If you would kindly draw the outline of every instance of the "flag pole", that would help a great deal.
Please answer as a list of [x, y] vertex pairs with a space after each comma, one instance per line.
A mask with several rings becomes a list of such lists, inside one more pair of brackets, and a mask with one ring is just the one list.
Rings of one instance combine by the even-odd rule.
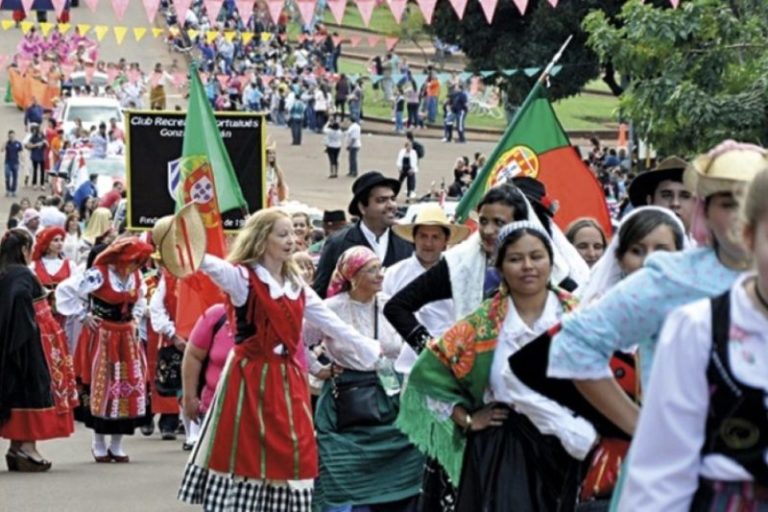
[[516, 126], [521, 115], [525, 111], [527, 106], [531, 103], [550, 72], [562, 56], [563, 53], [573, 38], [572, 33], [562, 45], [545, 68], [508, 124], [502, 136], [490, 155], [487, 159], [482, 169], [478, 171], [477, 177], [472, 183], [462, 199], [459, 202], [455, 214], [456, 221], [463, 224], [469, 216], [469, 212], [475, 205], [467, 206], [468, 200], [476, 195], [477, 189], [485, 187], [484, 179], [479, 178], [485, 176], [501, 155], [502, 151], [502, 141], [506, 140], [511, 132]]

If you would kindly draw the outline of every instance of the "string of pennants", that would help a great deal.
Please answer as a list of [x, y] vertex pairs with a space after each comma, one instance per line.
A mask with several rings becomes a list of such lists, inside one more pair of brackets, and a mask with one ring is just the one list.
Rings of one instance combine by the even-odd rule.
[[[310, 24], [315, 14], [317, 4], [317, 0], [295, 0], [302, 19], [306, 24]], [[352, 0], [357, 6], [365, 26], [369, 26], [377, 0]], [[437, 0], [415, 0], [426, 23], [431, 25]], [[337, 23], [341, 24], [348, 0], [325, 0]], [[398, 24], [402, 21], [408, 0], [385, 0]], [[242, 20], [248, 20], [254, 12], [254, 0], [234, 0]], [[270, 17], [276, 24], [285, 5], [286, 0], [266, 0]], [[478, 0], [488, 23], [492, 23], [499, 0]], [[159, 9], [160, 0], [141, 0], [149, 21], [153, 23]], [[210, 19], [216, 19], [224, 4], [224, 0], [203, 0]], [[172, 0], [178, 19], [185, 20], [187, 11], [192, 7], [192, 0]], [[130, 0], [110, 0], [112, 6], [118, 21], [122, 21]], [[451, 5], [459, 19], [463, 19], [468, 0], [449, 0]], [[523, 16], [529, 4], [529, 0], [511, 0]], [[66, 5], [66, 0], [52, 0], [55, 11], [60, 16]], [[35, 0], [20, 0], [25, 11], [29, 13]], [[94, 13], [100, 0], [84, 0], [87, 5]], [[559, 0], [546, 0], [553, 8], [557, 7]], [[670, 0], [672, 7], [677, 8], [681, 0]]]
[[[180, 34], [180, 29], [174, 26], [168, 28], [112, 26], [100, 25], [59, 23], [23, 21], [19, 24], [23, 34], [27, 34], [33, 27], [38, 26], [43, 35], [47, 37], [54, 30], [58, 30], [61, 34], [65, 34], [76, 27], [81, 36], [86, 36], [90, 31], [100, 43], [111, 31], [118, 46], [123, 43], [127, 35], [131, 34], [136, 42], [140, 42], [143, 38], [149, 35], [155, 38], [164, 37], [168, 35], [176, 37]], [[392, 50], [400, 38], [380, 35], [369, 35], [365, 37], [358, 35], [332, 35], [335, 45], [346, 41], [353, 47], [357, 47], [365, 42], [370, 47], [375, 47], [383, 42], [388, 50]], [[193, 42], [197, 37], [204, 37], [208, 43], [212, 43], [222, 33], [214, 30], [204, 31], [188, 29], [187, 34]], [[250, 32], [224, 31], [222, 36], [231, 43], [239, 35], [245, 45], [250, 43], [256, 35]], [[306, 34], [299, 34], [295, 39], [300, 42], [310, 39], [318, 43], [322, 42], [326, 36], [317, 34], [313, 36]], [[287, 39], [287, 34], [283, 33], [276, 35], [272, 33], [264, 32], [260, 34], [261, 41], [268, 42], [274, 37], [278, 37], [282, 40]], [[16, 23], [10, 19], [2, 19], [0, 23], [2, 30], [10, 30], [15, 29]]]

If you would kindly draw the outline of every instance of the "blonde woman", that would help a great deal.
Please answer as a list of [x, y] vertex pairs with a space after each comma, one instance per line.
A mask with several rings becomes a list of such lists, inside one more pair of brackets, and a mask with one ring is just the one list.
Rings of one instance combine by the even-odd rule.
[[304, 282], [293, 260], [294, 234], [292, 220], [288, 214], [276, 208], [267, 208], [250, 217], [235, 242], [228, 262], [207, 254], [200, 267], [229, 295], [228, 311], [235, 327], [235, 345], [223, 371], [217, 394], [204, 422], [200, 438], [190, 458], [179, 493], [179, 499], [192, 504], [202, 504], [205, 511], [275, 511], [279, 510], [308, 511], [312, 508], [313, 482], [318, 473], [317, 452], [301, 334], [304, 320], [316, 326], [328, 336], [368, 345], [376, 342], [360, 334], [337, 317]]
[[114, 232], [112, 224], [112, 215], [109, 209], [100, 207], [95, 210], [88, 221], [84, 232], [81, 238], [82, 242], [80, 249], [80, 261], [85, 260], [92, 249], [97, 245], [102, 243], [107, 244], [114, 239]]

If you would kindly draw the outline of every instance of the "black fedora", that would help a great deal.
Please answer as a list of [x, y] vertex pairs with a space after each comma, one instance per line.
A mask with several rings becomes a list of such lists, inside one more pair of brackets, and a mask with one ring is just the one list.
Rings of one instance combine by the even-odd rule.
[[380, 171], [369, 171], [359, 176], [354, 182], [352, 186], [353, 197], [348, 207], [348, 212], [352, 215], [360, 217], [361, 213], [358, 206], [358, 202], [369, 193], [371, 189], [381, 186], [387, 187], [392, 189], [395, 195], [399, 194], [400, 186], [400, 182], [395, 179], [385, 177]]
[[647, 205], [647, 197], [653, 195], [658, 186], [662, 181], [669, 180], [683, 183], [683, 173], [688, 164], [685, 160], [676, 156], [671, 156], [661, 161], [655, 168], [640, 174], [634, 178], [628, 189], [628, 194], [631, 204], [636, 207]]

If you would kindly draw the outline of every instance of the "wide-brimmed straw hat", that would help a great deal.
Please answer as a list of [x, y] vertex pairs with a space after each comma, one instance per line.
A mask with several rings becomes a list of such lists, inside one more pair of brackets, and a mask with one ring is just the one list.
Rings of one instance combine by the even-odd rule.
[[736, 192], [738, 186], [750, 183], [757, 173], [768, 168], [768, 152], [763, 148], [754, 144], [741, 143], [731, 140], [726, 140], [706, 154], [699, 155], [689, 164], [684, 173], [683, 180], [687, 188], [701, 199], [722, 192]]
[[155, 256], [159, 261], [170, 273], [179, 278], [183, 278], [192, 274], [197, 271], [205, 254], [207, 243], [205, 225], [194, 203], [189, 203], [174, 215], [162, 217], [155, 224], [152, 231], [152, 239], [157, 250]]
[[643, 206], [648, 204], [647, 198], [653, 194], [658, 186], [662, 181], [669, 180], [679, 182], [683, 182], [683, 173], [689, 163], [682, 158], [675, 156], [670, 156], [660, 162], [658, 166], [635, 177], [629, 187], [628, 193], [631, 204], [636, 207]]
[[449, 230], [449, 235], [448, 244], [453, 245], [465, 239], [469, 235], [470, 230], [467, 226], [454, 224], [451, 223], [441, 206], [436, 203], [427, 203], [419, 210], [412, 223], [395, 225], [391, 228], [398, 236], [412, 243], [414, 242], [414, 228], [418, 226], [437, 226]]

